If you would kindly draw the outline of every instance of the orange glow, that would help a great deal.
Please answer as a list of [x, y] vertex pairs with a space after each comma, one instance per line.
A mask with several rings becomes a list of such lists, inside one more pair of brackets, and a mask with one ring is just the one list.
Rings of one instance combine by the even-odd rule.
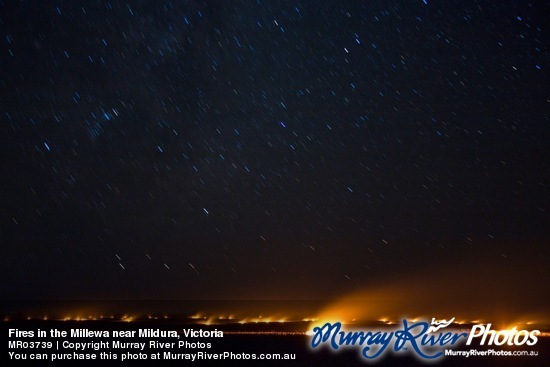
[[209, 318], [202, 324], [207, 325], [211, 325], [215, 323], [214, 318]]
[[[528, 325], [545, 325], [541, 314], [528, 314], [517, 317], [511, 317], [510, 313], [493, 311], [485, 304], [476, 309], [472, 304], [466, 303], [459, 299], [455, 300], [452, 294], [445, 299], [446, 291], [441, 292], [437, 289], [433, 289], [421, 283], [418, 287], [408, 286], [408, 280], [404, 285], [396, 284], [389, 284], [368, 290], [351, 293], [333, 301], [320, 311], [310, 326], [310, 330], [316, 326], [321, 326], [328, 322], [332, 323], [339, 322], [343, 324], [355, 324], [370, 323], [374, 320], [388, 325], [399, 324], [404, 318], [414, 323], [423, 320], [429, 321], [434, 317], [438, 319], [449, 319], [456, 317], [454, 323], [459, 325], [470, 324], [478, 324], [490, 322], [494, 325], [507, 325], [506, 329], [512, 330], [514, 326], [519, 330], [529, 328]], [[472, 315], [479, 317], [473, 320]]]
[[318, 320], [317, 318], [305, 318], [303, 319], [302, 320], [302, 321], [307, 322], [314, 322]]

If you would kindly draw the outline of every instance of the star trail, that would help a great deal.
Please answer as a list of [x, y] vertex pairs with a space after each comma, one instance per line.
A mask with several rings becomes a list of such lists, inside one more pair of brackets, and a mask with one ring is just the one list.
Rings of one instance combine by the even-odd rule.
[[547, 190], [548, 176], [548, 54], [544, 2], [436, 1], [73, 1], [0, 1], [0, 104], [2, 153], [1, 294], [6, 299], [328, 299], [386, 282], [396, 284], [409, 279], [447, 279], [452, 286], [465, 289], [476, 283], [476, 293], [500, 287], [497, 300], [523, 296], [522, 307], [537, 309], [549, 291]]

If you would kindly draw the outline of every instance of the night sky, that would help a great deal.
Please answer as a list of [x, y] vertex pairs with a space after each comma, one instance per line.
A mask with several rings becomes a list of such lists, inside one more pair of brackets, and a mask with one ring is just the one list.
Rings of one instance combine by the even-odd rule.
[[218, 1], [0, 1], [0, 89], [1, 143], [0, 296], [5, 299], [328, 299], [382, 284], [415, 286], [414, 279], [464, 290], [474, 288], [489, 295], [497, 288], [505, 298], [536, 309], [549, 292], [550, 233], [547, 206], [549, 120], [547, 3], [543, 1], [270, 1], [264, 0]]

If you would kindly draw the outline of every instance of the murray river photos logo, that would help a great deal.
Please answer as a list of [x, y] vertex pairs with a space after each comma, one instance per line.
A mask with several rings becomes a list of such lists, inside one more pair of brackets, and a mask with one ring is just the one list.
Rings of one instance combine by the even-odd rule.
[[344, 330], [341, 322], [332, 323], [328, 322], [321, 326], [317, 326], [313, 328], [311, 343], [313, 349], [326, 345], [333, 350], [352, 347], [358, 348], [362, 357], [369, 360], [377, 359], [390, 351], [397, 353], [412, 353], [423, 360], [435, 360], [442, 357], [446, 351], [465, 342], [469, 346], [475, 339], [480, 345], [495, 346], [507, 345], [511, 346], [534, 345], [538, 342], [539, 329], [531, 331], [514, 329], [497, 331], [491, 329], [492, 324], [481, 324], [473, 325], [470, 331], [446, 329], [453, 323], [454, 319], [446, 320], [436, 320], [432, 318], [431, 324], [425, 321], [413, 322], [403, 319], [401, 325], [394, 329], [390, 329], [374, 331], [364, 330]]

